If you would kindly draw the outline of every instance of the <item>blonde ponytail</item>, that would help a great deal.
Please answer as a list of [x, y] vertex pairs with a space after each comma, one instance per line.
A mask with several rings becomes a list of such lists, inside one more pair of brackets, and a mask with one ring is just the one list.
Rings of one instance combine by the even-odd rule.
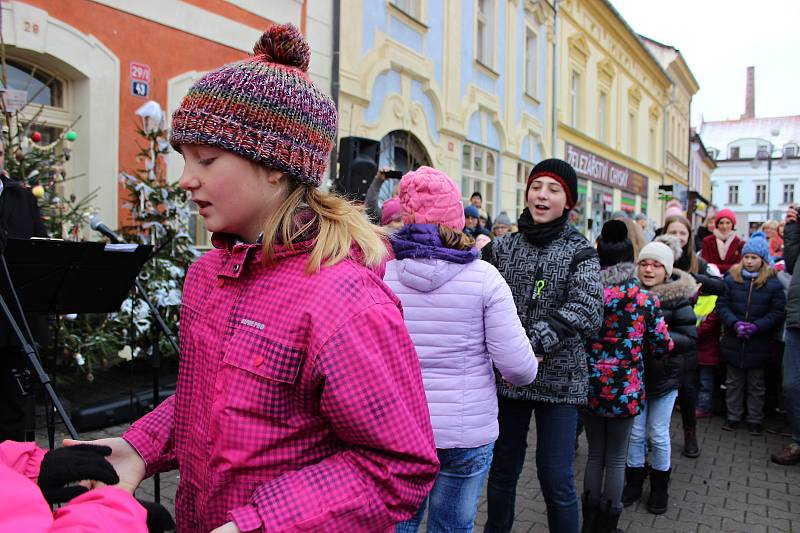
[[[279, 208], [270, 215], [264, 225], [264, 264], [272, 264], [275, 260], [274, 245], [279, 242], [284, 243], [291, 248], [309, 232], [315, 230], [315, 242], [306, 267], [306, 274], [318, 273], [322, 266], [332, 266], [349, 256], [353, 242], [360, 248], [361, 256], [357, 259], [368, 268], [380, 265], [387, 253], [386, 232], [368, 221], [367, 217], [353, 204], [338, 196], [321, 192], [315, 187], [300, 185], [293, 190]], [[313, 214], [308, 220], [300, 215], [303, 207], [308, 207]]]

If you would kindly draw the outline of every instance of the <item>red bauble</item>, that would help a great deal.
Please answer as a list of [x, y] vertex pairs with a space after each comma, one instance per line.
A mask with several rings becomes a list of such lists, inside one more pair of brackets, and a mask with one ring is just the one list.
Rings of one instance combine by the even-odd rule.
[[40, 142], [42, 138], [42, 136], [40, 132], [34, 132], [30, 135], [30, 139], [34, 142]]

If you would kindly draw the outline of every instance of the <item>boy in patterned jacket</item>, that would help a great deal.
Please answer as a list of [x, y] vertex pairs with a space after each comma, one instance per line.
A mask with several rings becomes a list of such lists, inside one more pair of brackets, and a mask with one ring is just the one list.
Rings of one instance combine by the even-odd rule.
[[500, 429], [488, 483], [488, 518], [485, 529], [487, 533], [511, 531], [514, 519], [516, 485], [524, 463], [527, 435], [533, 414], [537, 425], [537, 473], [546, 503], [550, 531], [577, 533], [579, 529], [579, 509], [574, 477], [575, 438], [578, 419], [578, 406], [586, 404], [587, 388], [587, 365], [586, 342], [597, 334], [603, 315], [602, 291], [597, 254], [588, 241], [567, 222], [578, 196], [576, 172], [566, 161], [550, 158], [535, 166], [527, 180], [526, 207], [518, 220], [519, 232], [502, 236], [483, 248], [482, 257], [497, 268], [512, 290], [519, 317], [530, 338], [535, 353], [543, 358], [535, 381], [530, 386], [514, 387], [498, 381]]

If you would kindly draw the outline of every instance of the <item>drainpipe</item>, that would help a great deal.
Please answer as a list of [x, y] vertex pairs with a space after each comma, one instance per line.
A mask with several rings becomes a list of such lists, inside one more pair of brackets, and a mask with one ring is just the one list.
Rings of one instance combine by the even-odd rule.
[[[338, 114], [339, 103], [340, 81], [340, 28], [341, 0], [333, 0], [332, 41], [332, 56], [331, 79], [331, 97]], [[331, 183], [336, 179], [335, 175], [338, 156], [338, 130], [336, 137], [331, 153], [329, 171], [331, 175]]]
[[560, 33], [559, 10], [560, 0], [554, 0], [554, 5], [551, 6], [554, 12], [554, 45], [552, 75], [552, 118], [551, 122], [552, 134], [552, 138], [551, 157], [557, 157], [557, 145], [558, 137], [557, 133], [558, 115], [558, 103], [559, 99], [558, 94], [559, 86], [558, 82], [559, 66], [559, 39]]

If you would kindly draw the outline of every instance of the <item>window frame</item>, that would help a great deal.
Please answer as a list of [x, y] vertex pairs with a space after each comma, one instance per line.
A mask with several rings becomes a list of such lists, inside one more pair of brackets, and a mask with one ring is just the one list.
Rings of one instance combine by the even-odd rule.
[[[475, 51], [474, 55], [477, 62], [491, 70], [495, 69], [495, 57], [496, 53], [495, 46], [495, 15], [496, 5], [495, 0], [475, 0], [475, 7], [476, 11], [475, 20]], [[483, 2], [487, 3], [489, 9], [485, 13], [480, 9]], [[484, 31], [481, 33], [481, 25]]]
[[738, 184], [728, 184], [728, 205], [739, 205], [739, 192], [740, 192]]
[[605, 88], [601, 88], [598, 95], [598, 122], [597, 124], [598, 138], [603, 144], [608, 144], [608, 118], [610, 114], [608, 109], [609, 103], [608, 92]]
[[[472, 194], [476, 191], [480, 192], [483, 199], [482, 208], [489, 216], [493, 216], [494, 210], [497, 200], [498, 184], [497, 180], [500, 169], [500, 152], [473, 142], [465, 141], [464, 145], [469, 146], [471, 154], [469, 170], [465, 169], [462, 160], [461, 183], [462, 200], [465, 206], [469, 205]], [[494, 175], [490, 175], [486, 172], [488, 156], [494, 159], [495, 169]], [[480, 152], [481, 168], [476, 170], [474, 164], [476, 160], [476, 152]], [[462, 156], [466, 152], [462, 147]]]
[[795, 193], [796, 188], [794, 183], [783, 183], [782, 196], [784, 206], [786, 205], [794, 203]]
[[581, 121], [581, 113], [582, 109], [581, 102], [581, 80], [582, 72], [572, 67], [570, 70], [569, 100], [570, 104], [570, 126], [575, 129], [580, 129]]
[[[524, 50], [525, 56], [524, 66], [525, 72], [525, 94], [530, 97], [538, 101], [539, 99], [539, 35], [532, 25], [525, 23], [525, 46]], [[529, 42], [532, 40], [534, 44], [534, 51], [531, 53]]]
[[[418, 21], [422, 21], [423, 11], [423, 6], [422, 4], [423, 0], [389, 0], [389, 3], [393, 5], [397, 9], [401, 11], [410, 17]], [[410, 4], [410, 6], [406, 7], [400, 4]]]
[[767, 195], [767, 184], [763, 183], [755, 183], [754, 205], [766, 205]]

